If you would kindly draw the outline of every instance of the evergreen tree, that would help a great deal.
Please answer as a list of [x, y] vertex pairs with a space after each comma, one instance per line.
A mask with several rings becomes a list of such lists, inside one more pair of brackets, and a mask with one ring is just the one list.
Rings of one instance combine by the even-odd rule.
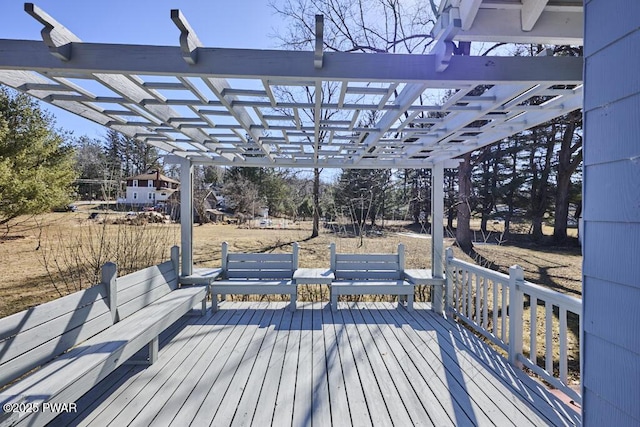
[[52, 116], [42, 111], [36, 102], [26, 95], [13, 93], [3, 88], [0, 91], [0, 224], [5, 224], [20, 215], [41, 213], [58, 206], [67, 204], [73, 191], [73, 183], [76, 177], [73, 150], [60, 133], [54, 130], [55, 123]]

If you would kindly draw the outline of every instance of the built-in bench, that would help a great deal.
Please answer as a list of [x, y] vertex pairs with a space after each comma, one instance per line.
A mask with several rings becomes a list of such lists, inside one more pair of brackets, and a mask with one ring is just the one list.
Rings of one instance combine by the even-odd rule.
[[332, 310], [337, 310], [338, 296], [343, 295], [397, 295], [399, 304], [406, 300], [407, 309], [412, 310], [414, 295], [414, 285], [404, 280], [404, 245], [398, 244], [398, 254], [342, 254], [336, 253], [335, 243], [331, 243], [330, 250], [331, 269], [335, 277], [330, 286], [330, 297]]
[[0, 414], [0, 426], [44, 425], [59, 414], [52, 410], [55, 404], [69, 404], [73, 403], [119, 366], [128, 361], [135, 363], [154, 363], [158, 354], [158, 335], [200, 303], [204, 312], [207, 294], [206, 286], [178, 287], [178, 247], [173, 247], [170, 261], [118, 278], [115, 263], [106, 263], [102, 270], [102, 282], [90, 288], [35, 307], [0, 320], [0, 389], [0, 403], [10, 406]]
[[221, 274], [222, 280], [212, 281], [211, 286], [212, 310], [217, 310], [218, 296], [235, 295], [290, 295], [290, 310], [296, 310], [297, 289], [292, 277], [298, 266], [299, 245], [294, 242], [291, 254], [239, 253], [229, 253], [228, 242], [223, 242], [222, 247], [222, 270]]

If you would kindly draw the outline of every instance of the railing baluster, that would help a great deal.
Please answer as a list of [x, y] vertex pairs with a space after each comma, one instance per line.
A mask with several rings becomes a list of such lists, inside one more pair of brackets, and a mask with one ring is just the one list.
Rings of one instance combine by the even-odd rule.
[[[469, 319], [473, 319], [473, 292], [474, 275], [470, 274], [468, 280], [469, 278], [467, 285], [467, 316]], [[475, 274], [475, 277], [477, 277], [477, 274]]]
[[460, 298], [463, 280], [463, 278], [464, 270], [456, 270], [456, 278], [455, 299], [455, 311], [459, 313], [461, 308], [460, 303]]
[[563, 307], [559, 307], [559, 319], [560, 323], [559, 330], [560, 359], [559, 371], [560, 381], [564, 383], [564, 384], [568, 384], [568, 376], [567, 343], [567, 310]]
[[466, 308], [466, 287], [468, 279], [468, 278], [470, 274], [467, 270], [463, 270], [462, 282], [461, 293], [461, 313], [466, 316], [467, 315]]
[[507, 294], [507, 284], [501, 282], [502, 290], [501, 313], [502, 326], [501, 331], [501, 339], [505, 342], [507, 342], [508, 336], [506, 331], [507, 327], [507, 303], [508, 299]]
[[475, 289], [476, 293], [476, 305], [475, 303], [476, 308], [475, 310], [476, 322], [478, 325], [482, 325], [481, 308], [481, 283], [484, 279], [484, 276], [478, 275], [476, 275], [476, 285]]
[[530, 295], [530, 354], [529, 359], [535, 364], [537, 364], [537, 297]]
[[499, 284], [493, 279], [493, 298], [492, 302], [493, 324], [493, 332], [494, 336], [498, 337], [498, 288]]
[[550, 302], [546, 301], [545, 304], [546, 315], [545, 322], [545, 344], [546, 348], [545, 355], [545, 368], [547, 372], [551, 375], [553, 375], [553, 306]]
[[489, 279], [486, 277], [484, 277], [483, 282], [483, 291], [482, 300], [483, 298], [482, 316], [483, 320], [482, 325], [485, 330], [488, 330], [488, 302], [489, 298], [488, 293], [488, 283]]

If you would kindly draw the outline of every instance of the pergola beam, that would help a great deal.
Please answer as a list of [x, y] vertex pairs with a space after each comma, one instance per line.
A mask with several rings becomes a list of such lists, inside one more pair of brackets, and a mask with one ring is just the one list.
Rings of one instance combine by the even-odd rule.
[[[507, 9], [498, 9], [480, 8], [477, 13], [472, 27], [467, 30], [460, 30], [454, 38], [459, 41], [480, 42], [494, 42], [540, 44], [573, 45], [582, 45], [584, 32], [583, 25], [583, 13], [570, 10], [566, 11], [555, 11], [543, 10], [535, 21], [533, 27], [527, 31], [523, 30], [523, 14], [519, 8]], [[534, 15], [524, 13], [526, 22], [532, 22]]]
[[450, 66], [444, 72], [436, 72], [434, 55], [397, 54], [385, 55], [333, 52], [324, 52], [325, 61], [322, 69], [316, 70], [313, 66], [313, 52], [215, 48], [200, 48], [198, 54], [198, 64], [190, 65], [184, 61], [179, 47], [84, 43], [74, 43], [74, 57], [66, 62], [62, 62], [47, 54], [47, 49], [40, 41], [4, 40], [0, 44], [0, 69], [37, 71], [59, 73], [69, 72], [152, 75], [167, 75], [187, 77], [206, 77], [279, 80], [279, 84], [287, 82], [327, 80], [338, 81], [424, 83], [431, 87], [450, 88], [464, 82], [475, 82], [479, 84], [493, 84], [513, 82], [552, 81], [562, 84], [576, 84], [582, 82], [582, 57], [490, 57], [456, 56], [451, 58]]

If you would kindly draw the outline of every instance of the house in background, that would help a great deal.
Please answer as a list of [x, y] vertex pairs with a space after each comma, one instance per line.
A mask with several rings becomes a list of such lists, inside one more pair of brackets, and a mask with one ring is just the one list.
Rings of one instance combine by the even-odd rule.
[[180, 185], [179, 181], [170, 178], [160, 173], [161, 171], [158, 170], [126, 178], [126, 195], [125, 199], [120, 199], [118, 202], [133, 205], [144, 206], [154, 206], [159, 203], [167, 202], [178, 190]]

